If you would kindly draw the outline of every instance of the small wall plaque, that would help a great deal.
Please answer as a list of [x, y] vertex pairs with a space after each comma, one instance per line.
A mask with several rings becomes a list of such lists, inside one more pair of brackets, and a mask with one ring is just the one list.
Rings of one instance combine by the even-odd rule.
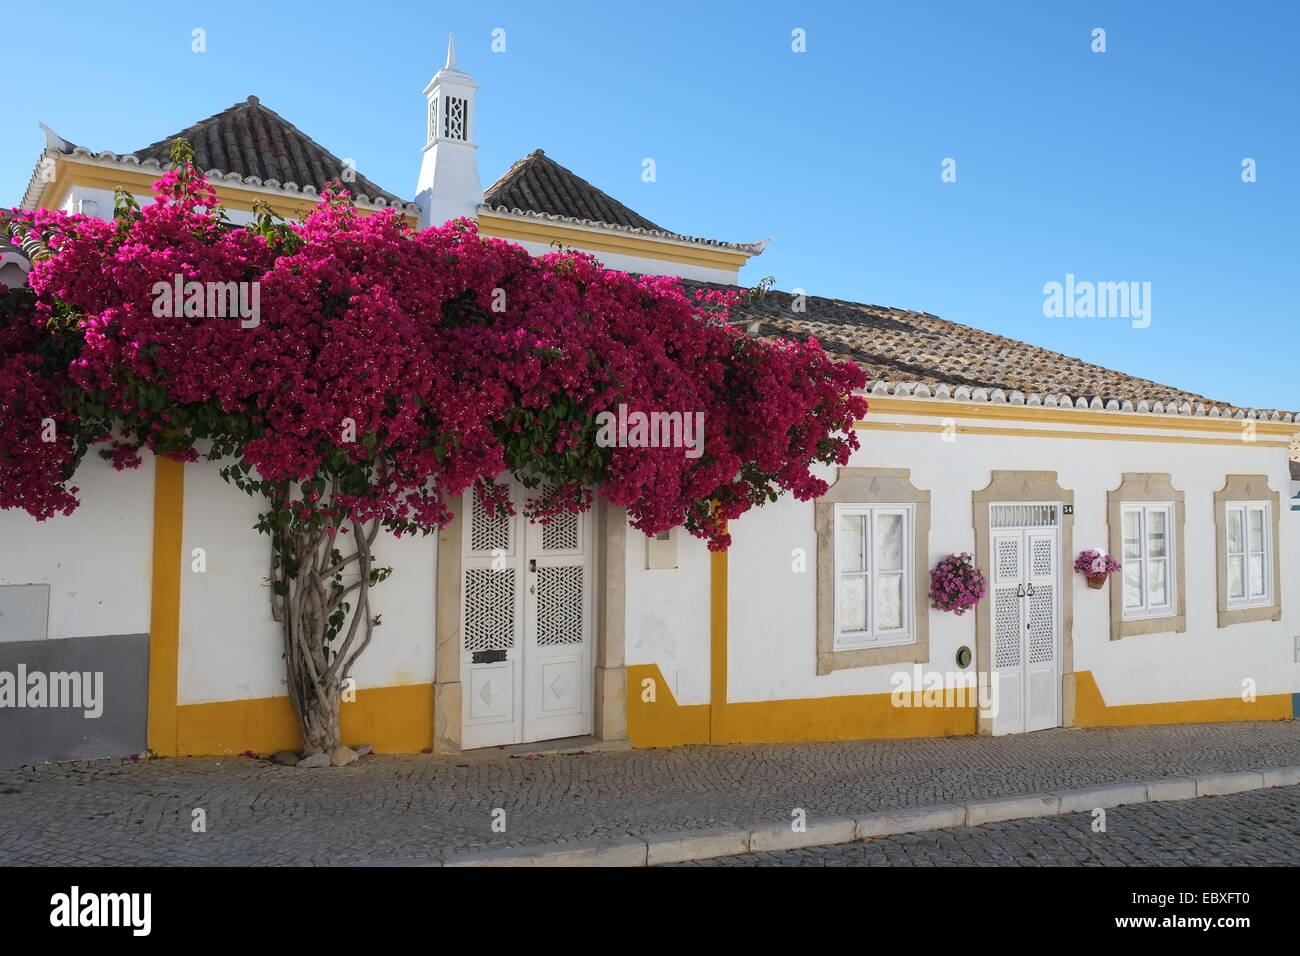
[[48, 639], [48, 615], [50, 588], [48, 584], [30, 584], [0, 586], [0, 642], [24, 642]]

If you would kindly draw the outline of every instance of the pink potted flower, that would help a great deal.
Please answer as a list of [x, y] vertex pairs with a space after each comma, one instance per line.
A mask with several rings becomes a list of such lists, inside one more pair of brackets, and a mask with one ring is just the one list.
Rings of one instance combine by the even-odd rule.
[[971, 555], [964, 552], [960, 554], [951, 554], [941, 560], [930, 572], [931, 585], [930, 596], [933, 608], [951, 611], [959, 616], [974, 607], [987, 591], [985, 575], [975, 564]]
[[1109, 575], [1120, 571], [1121, 565], [1113, 556], [1089, 549], [1081, 552], [1074, 565], [1075, 570], [1086, 575], [1090, 589], [1099, 589], [1104, 585]]

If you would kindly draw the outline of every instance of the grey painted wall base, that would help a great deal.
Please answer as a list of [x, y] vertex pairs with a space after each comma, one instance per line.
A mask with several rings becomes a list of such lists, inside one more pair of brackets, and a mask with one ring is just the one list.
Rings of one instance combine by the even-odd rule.
[[86, 717], [83, 708], [63, 707], [19, 708], [0, 704], [0, 767], [40, 761], [94, 758], [144, 752], [147, 745], [148, 668], [148, 634], [130, 634], [19, 642], [0, 643], [0, 672], [7, 672], [6, 681], [16, 680], [21, 663], [27, 674], [60, 672], [101, 673], [101, 715], [95, 718]]

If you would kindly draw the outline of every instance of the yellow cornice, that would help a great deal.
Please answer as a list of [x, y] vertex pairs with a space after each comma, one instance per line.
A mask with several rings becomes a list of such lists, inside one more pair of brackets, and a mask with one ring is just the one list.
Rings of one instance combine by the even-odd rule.
[[[1115, 427], [1214, 432], [1240, 434], [1246, 426], [1253, 424], [1255, 433], [1288, 436], [1300, 431], [1300, 423], [1274, 422], [1257, 419], [1217, 418], [1178, 415], [1170, 416], [1156, 414], [981, 403], [967, 403], [943, 400], [892, 398], [867, 394], [870, 411], [881, 414], [908, 415], [944, 418], [966, 418], [1004, 420], [1050, 424], [1076, 424], [1100, 428]], [[1078, 432], [1063, 432], [1069, 436], [1085, 436]]]
[[1151, 443], [1173, 443], [1206, 444], [1271, 448], [1288, 448], [1290, 442], [1280, 441], [1246, 440], [1242, 438], [1165, 435], [1148, 435], [1118, 432], [1002, 427], [997, 426], [949, 425], [908, 422], [860, 421], [853, 426], [859, 430], [876, 430], [902, 432], [942, 433], [947, 432], [957, 435], [980, 435], [1081, 440], [1133, 441]]
[[[54, 180], [45, 191], [40, 204], [41, 208], [59, 208], [74, 185], [109, 190], [124, 188], [141, 195], [150, 194], [152, 185], [166, 170], [151, 171], [130, 169], [118, 169], [98, 164], [81, 162], [64, 157], [59, 160]], [[251, 211], [256, 200], [263, 200], [279, 215], [289, 218], [302, 218], [319, 200], [304, 196], [299, 199], [269, 191], [265, 191], [217, 182], [212, 184], [223, 205], [232, 210]], [[407, 213], [401, 213], [412, 225], [416, 224], [417, 216]], [[360, 212], [368, 214], [377, 210], [361, 208]]]
[[480, 212], [478, 219], [479, 234], [510, 240], [538, 242], [548, 244], [557, 241], [564, 246], [599, 252], [606, 252], [734, 271], [746, 264], [747, 256], [737, 252], [660, 240], [642, 236], [594, 231], [543, 221], [527, 221]]

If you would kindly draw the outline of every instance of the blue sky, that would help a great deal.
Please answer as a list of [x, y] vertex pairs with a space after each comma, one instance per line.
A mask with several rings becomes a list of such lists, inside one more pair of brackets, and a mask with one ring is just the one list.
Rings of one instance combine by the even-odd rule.
[[[43, 143], [38, 120], [90, 149], [135, 150], [253, 94], [386, 189], [412, 197], [424, 133], [423, 87], [443, 61], [447, 32], [458, 34], [459, 65], [477, 79], [480, 170], [486, 187], [517, 158], [538, 147], [647, 217], [675, 231], [734, 241], [774, 240], [741, 275], [750, 284], [771, 273], [781, 288], [924, 311], [1240, 405], [1300, 409], [1296, 354], [1300, 192], [1300, 2], [1198, 2], [619, 3], [241, 2], [164, 6], [98, 1], [10, 5], [5, 15], [7, 95], [0, 97], [0, 204], [18, 202]], [[1151, 282], [1150, 326], [1136, 329], [1127, 318], [1045, 318], [1043, 286], [1069, 273], [1081, 280]], [[956, 159], [957, 182], [940, 182], [940, 163]], [[506, 52], [491, 53], [492, 29], [505, 29]], [[1241, 162], [1256, 160], [1258, 181], [1242, 183]], [[193, 29], [206, 30], [207, 52], [191, 52]], [[1106, 29], [1106, 53], [1093, 53], [1091, 31]], [[806, 53], [790, 49], [795, 28], [806, 30]], [[657, 182], [640, 179], [645, 157], [656, 162]]]

